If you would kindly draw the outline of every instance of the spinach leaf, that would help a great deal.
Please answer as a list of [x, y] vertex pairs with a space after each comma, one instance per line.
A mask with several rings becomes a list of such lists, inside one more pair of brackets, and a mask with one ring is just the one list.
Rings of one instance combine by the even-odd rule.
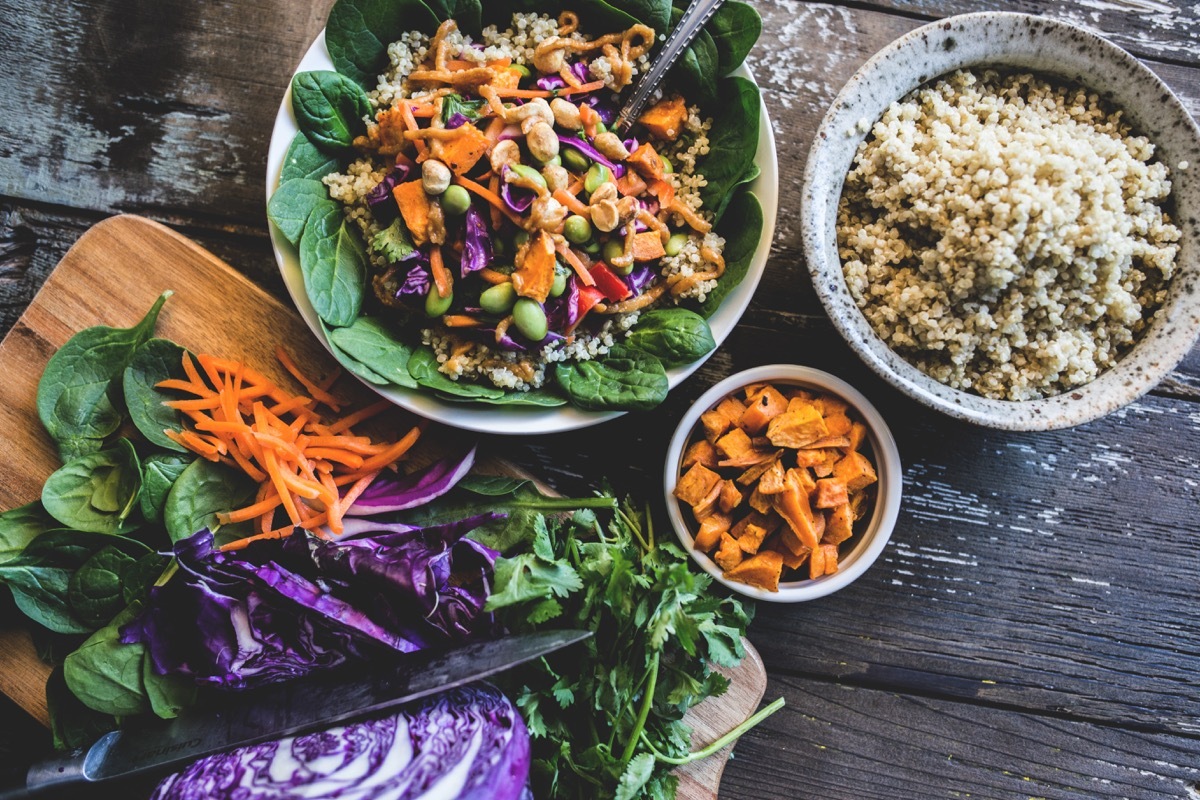
[[668, 382], [662, 362], [652, 355], [617, 345], [601, 360], [566, 362], [556, 364], [555, 377], [559, 386], [567, 395], [573, 404], [586, 410], [649, 410], [659, 405], [667, 396]]
[[293, 246], [298, 246], [309, 218], [318, 213], [328, 213], [330, 207], [337, 209], [337, 203], [331, 199], [325, 186], [319, 179], [297, 178], [282, 183], [272, 195], [267, 206], [267, 214], [269, 219]]
[[697, 171], [703, 174], [708, 183], [700, 191], [704, 207], [714, 210], [715, 221], [719, 222], [732, 197], [734, 187], [742, 183], [748, 172], [754, 167], [759, 131], [761, 101], [758, 89], [753, 82], [740, 77], [730, 77], [719, 81], [717, 107], [721, 112], [713, 114], [714, 122], [709, 134], [709, 153], [697, 165]]
[[8, 562], [20, 555], [35, 538], [46, 531], [61, 527], [59, 522], [46, 512], [39, 500], [0, 514], [0, 565]]
[[382, 377], [385, 381], [409, 388], [417, 388], [418, 384], [408, 370], [408, 364], [412, 354], [411, 348], [397, 338], [386, 325], [376, 318], [360, 316], [349, 326], [330, 330], [330, 338], [335, 347], [351, 359], [366, 367], [373, 374]]
[[416, 29], [430, 34], [436, 30], [439, 20], [425, 3], [416, 0], [337, 0], [330, 11], [326, 27], [326, 45], [336, 70], [366, 89], [374, 89], [379, 75], [388, 68], [387, 46], [408, 31]]
[[362, 87], [349, 78], [332, 71], [310, 71], [297, 74], [292, 81], [292, 105], [299, 127], [318, 148], [332, 156], [352, 155], [354, 138], [366, 132], [365, 118], [371, 114], [369, 101]]
[[482, 8], [480, 0], [427, 0], [427, 4], [430, 9], [440, 20], [455, 19], [459, 29], [477, 39], [481, 36], [482, 28], [481, 20], [482, 14]]
[[[539, 407], [558, 407], [567, 404], [567, 399], [558, 394], [542, 388], [525, 391], [506, 390], [499, 398], [482, 397], [475, 398], [475, 402], [493, 405], [524, 406]], [[444, 399], [451, 401], [462, 399], [447, 395]]]
[[359, 233], [345, 218], [340, 207], [332, 202], [327, 206], [321, 206], [308, 220], [300, 240], [299, 257], [306, 293], [320, 318], [333, 327], [349, 326], [358, 317], [364, 297], [368, 264], [368, 258]]
[[679, 307], [652, 310], [640, 316], [636, 325], [626, 338], [625, 345], [636, 350], [640, 350], [658, 358], [667, 368], [693, 362], [714, 350], [716, 346], [711, 330], [704, 318], [692, 311]]
[[504, 395], [504, 390], [477, 383], [462, 382], [450, 379], [438, 371], [438, 360], [431, 347], [421, 347], [414, 350], [407, 364], [407, 368], [412, 378], [421, 386], [456, 397], [474, 399], [497, 399]]
[[20, 556], [0, 566], [0, 582], [9, 585], [17, 607], [30, 619], [52, 631], [63, 634], [91, 633], [97, 626], [86, 623], [75, 612], [68, 598], [70, 581], [75, 572], [94, 555], [104, 549], [119, 543], [133, 549], [138, 543], [113, 535], [58, 529], [40, 534]]
[[[132, 556], [128, 551], [134, 548], [128, 543], [121, 547], [114, 543], [100, 550], [83, 563], [68, 579], [67, 600], [76, 617], [91, 629], [100, 628], [127, 606], [122, 575], [136, 563], [138, 557], [153, 554], [148, 547], [141, 545], [141, 551]], [[127, 543], [135, 540], [122, 540]]]
[[144, 555], [124, 567], [120, 575], [123, 598], [126, 604], [146, 599], [152, 586], [157, 582], [167, 568], [172, 563], [169, 557], [152, 552]]
[[143, 477], [142, 489], [139, 498], [139, 504], [142, 515], [148, 523], [157, 524], [162, 523], [163, 510], [171, 487], [179, 476], [195, 459], [191, 454], [156, 454], [147, 457], [142, 463]]
[[[713, 40], [706, 30], [701, 30], [671, 70], [670, 79], [677, 84], [690, 103], [697, 103], [703, 107], [708, 107], [717, 101], [718, 52]], [[670, 25], [672, 31], [678, 24], [683, 12], [679, 7], [671, 8]]]
[[71, 692], [88, 707], [101, 713], [119, 717], [141, 714], [151, 710], [143, 679], [146, 649], [144, 644], [125, 644], [120, 642], [120, 628], [135, 618], [140, 611], [140, 604], [133, 604], [123, 611], [106, 626], [97, 631], [65, 659], [63, 666], [64, 679]]
[[174, 719], [184, 709], [195, 704], [198, 694], [198, 687], [194, 681], [186, 676], [176, 674], [160, 675], [154, 667], [153, 660], [147, 652], [142, 661], [144, 690], [152, 712], [161, 719]]
[[117, 728], [117, 720], [110, 715], [102, 714], [84, 705], [67, 687], [61, 664], [52, 671], [46, 683], [46, 697], [54, 749], [59, 752], [89, 746], [103, 735]]
[[280, 178], [281, 185], [290, 180], [298, 178], [319, 179], [339, 169], [340, 165], [339, 161], [322, 152], [303, 132], [298, 132], [291, 143], [285, 155]]
[[726, 269], [714, 288], [707, 296], [700, 308], [701, 315], [708, 317], [714, 313], [728, 294], [744, 279], [759, 243], [763, 228], [763, 213], [757, 197], [750, 191], [744, 189], [737, 192], [717, 228], [717, 232], [726, 239], [723, 254], [726, 264]]
[[[641, 23], [653, 28], [656, 34], [666, 33], [670, 28], [672, 5], [671, 0], [607, 0], [603, 2], [592, 2], [576, 3], [581, 20], [593, 19], [602, 23], [615, 24], [622, 29], [630, 27], [634, 23]], [[589, 35], [606, 32], [609, 30], [594, 31], [588, 30]], [[608, 10], [601, 10], [599, 6], [608, 6]], [[625, 22], [626, 18], [634, 22]]]
[[164, 339], [151, 339], [138, 348], [123, 375], [123, 389], [126, 405], [132, 422], [148, 441], [159, 447], [180, 452], [187, 451], [184, 447], [165, 435], [164, 430], [183, 431], [182, 416], [179, 412], [163, 404], [172, 398], [168, 393], [155, 387], [158, 382], [171, 378], [187, 379], [181, 361], [186, 350], [174, 342]]
[[126, 329], [98, 326], [83, 330], [71, 337], [49, 360], [38, 383], [37, 404], [39, 418], [55, 442], [64, 461], [102, 449], [104, 439], [118, 430], [122, 421], [119, 405], [119, 378], [139, 347], [152, 335], [158, 315], [170, 292], [165, 292], [137, 325]]
[[717, 75], [724, 77], [739, 67], [743, 62], [761, 34], [762, 20], [757, 10], [748, 4], [737, 0], [725, 0], [705, 28], [712, 38], [718, 54]]
[[138, 528], [140, 520], [131, 518], [141, 487], [141, 469], [136, 452], [128, 439], [120, 438], [115, 447], [74, 459], [49, 476], [42, 489], [42, 503], [46, 511], [66, 527], [81, 531], [111, 534], [125, 533]]
[[163, 511], [163, 519], [172, 542], [177, 542], [205, 528], [215, 531], [220, 527], [216, 517], [217, 512], [228, 512], [246, 504], [258, 488], [254, 481], [243, 473], [220, 464], [202, 459], [197, 459], [184, 469], [169, 491]]

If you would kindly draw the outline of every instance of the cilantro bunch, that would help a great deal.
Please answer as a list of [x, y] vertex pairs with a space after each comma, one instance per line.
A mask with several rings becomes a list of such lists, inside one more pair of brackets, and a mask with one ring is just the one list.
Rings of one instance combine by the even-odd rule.
[[531, 734], [533, 751], [532, 788], [538, 798], [674, 798], [678, 781], [671, 771], [676, 766], [716, 752], [783, 704], [777, 701], [704, 750], [690, 753], [690, 730], [681, 720], [690, 707], [726, 691], [729, 681], [711, 665], [735, 666], [745, 654], [741, 639], [753, 613], [736, 598], [709, 592], [710, 576], [690, 569], [686, 554], [672, 543], [656, 541], [649, 513], [637, 512], [626, 500], [606, 526], [587, 508], [566, 517], [532, 516], [524, 542], [495, 564], [495, 587], [487, 606], [507, 629], [520, 632], [547, 627], [581, 627], [595, 633], [583, 646], [569, 649], [503, 678], [502, 687], [518, 703]]

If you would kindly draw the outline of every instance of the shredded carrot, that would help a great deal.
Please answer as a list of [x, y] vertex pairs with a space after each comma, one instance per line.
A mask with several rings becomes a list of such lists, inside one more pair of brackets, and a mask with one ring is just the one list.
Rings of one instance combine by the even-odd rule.
[[[502, 223], [502, 219], [501, 210], [492, 204], [489, 208], [491, 222], [493, 230], [500, 230]], [[489, 178], [488, 187], [493, 194], [499, 195], [501, 184], [500, 175], [494, 174]]]
[[430, 118], [436, 115], [436, 109], [432, 104], [426, 103], [415, 103], [408, 100], [407, 104], [413, 117], [416, 118]]
[[444, 298], [449, 297], [452, 291], [453, 279], [451, 274], [444, 264], [442, 251], [440, 246], [434, 245], [429, 252], [430, 269], [439, 297]]
[[473, 327], [480, 324], [478, 319], [472, 316], [464, 314], [445, 314], [441, 319], [442, 324], [448, 327]]
[[549, 98], [589, 92], [601, 89], [605, 86], [604, 81], [596, 81], [573, 87], [567, 87], [555, 90], [544, 90], [510, 89], [498, 88], [494, 89], [496, 96], [503, 98]]
[[553, 197], [564, 206], [573, 213], [581, 216], [588, 217], [589, 213], [589, 208], [584, 204], [574, 195], [563, 189], [558, 189], [553, 192]]
[[579, 104], [580, 118], [584, 126], [585, 132], [589, 139], [593, 139], [597, 131], [597, 126], [601, 121], [599, 113], [593, 108], [586, 104]]
[[579, 280], [586, 286], [594, 286], [595, 281], [589, 270], [572, 250], [569, 246], [564, 243], [557, 243], [556, 248], [557, 252], [568, 262], [575, 272]]
[[520, 217], [511, 211], [504, 203], [498, 194], [471, 180], [462, 176], [454, 176], [454, 182], [459, 185], [483, 198], [507, 217], [518, 227], [523, 227], [523, 223]]
[[583, 190], [585, 183], [584, 178], [580, 177], [570, 184], [566, 190], [571, 196], [578, 196], [579, 192]]
[[498, 141], [499, 136], [506, 126], [506, 121], [501, 117], [492, 117], [492, 120], [484, 131], [485, 137], [493, 142]]
[[341, 403], [336, 398], [302, 373], [285, 349], [281, 346], [277, 346], [275, 352], [276, 357], [284, 368], [307, 390], [311, 397], [323, 403], [333, 411], [339, 411]]
[[496, 285], [509, 282], [511, 281], [511, 277], [503, 273], [486, 266], [477, 273], [482, 280], [492, 285]]
[[[419, 130], [414, 114], [408, 103], [401, 102], [400, 107], [406, 129], [410, 131], [415, 131]], [[426, 152], [426, 146], [423, 140], [417, 138], [415, 145], [419, 156], [424, 156]], [[419, 157], [418, 160], [424, 160]]]

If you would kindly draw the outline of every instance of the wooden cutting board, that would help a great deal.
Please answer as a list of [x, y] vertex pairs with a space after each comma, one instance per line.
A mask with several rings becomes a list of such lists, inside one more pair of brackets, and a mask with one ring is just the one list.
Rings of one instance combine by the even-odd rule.
[[[173, 291], [158, 320], [156, 335], [173, 340], [195, 352], [207, 352], [249, 362], [275, 379], [289, 381], [274, 357], [275, 346], [283, 344], [299, 363], [316, 365], [315, 373], [327, 374], [336, 364], [293, 309], [268, 294], [194, 242], [154, 222], [137, 216], [116, 216], [91, 227], [68, 252], [0, 346], [0, 428], [10, 433], [0, 468], [0, 511], [37, 500], [44, 480], [60, 465], [56, 449], [36, 416], [36, 386], [48, 358], [75, 332], [94, 325], [126, 327], [137, 323], [163, 291]], [[760, 656], [747, 641], [747, 656], [737, 668], [724, 671], [732, 680], [730, 691], [696, 706], [685, 719], [694, 729], [694, 744], [701, 747], [740, 723], [757, 708], [765, 691], [766, 675]], [[44, 687], [50, 669], [37, 656], [27, 633], [17, 628], [0, 628], [0, 690], [43, 724], [48, 724]], [[679, 770], [681, 800], [714, 799], [729, 750]], [[456, 431], [432, 426], [421, 439], [435, 442], [463, 435]], [[366, 386], [348, 378], [343, 393], [359, 393], [363, 401], [376, 399]], [[514, 466], [493, 457], [484, 464], [488, 471], [520, 475]], [[394, 423], [405, 431], [414, 419], [398, 411]]]

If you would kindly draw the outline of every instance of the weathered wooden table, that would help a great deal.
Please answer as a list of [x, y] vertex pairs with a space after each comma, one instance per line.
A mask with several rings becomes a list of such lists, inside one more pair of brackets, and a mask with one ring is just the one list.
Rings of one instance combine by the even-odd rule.
[[[603, 475], [622, 491], [656, 492], [666, 439], [685, 406], [722, 375], [754, 365], [785, 360], [830, 370], [862, 389], [885, 415], [900, 442], [906, 488], [899, 525], [884, 556], [857, 584], [827, 599], [798, 606], [760, 604], [750, 632], [770, 671], [767, 699], [786, 696], [787, 707], [742, 740], [726, 773], [722, 797], [986, 798], [1200, 797], [1200, 549], [1200, 348], [1151, 394], [1109, 418], [1071, 430], [1044, 434], [1006, 434], [956, 423], [913, 404], [872, 376], [833, 332], [811, 288], [799, 245], [799, 184], [812, 134], [835, 93], [864, 60], [895, 37], [935, 17], [1002, 6], [1076, 22], [1107, 36], [1149, 63], [1196, 114], [1200, 103], [1200, 4], [1178, 0], [1027, 0], [999, 5], [965, 0], [862, 0], [834, 4], [761, 0], [766, 31], [749, 61], [765, 93], [780, 152], [781, 212], [769, 267], [750, 310], [726, 345], [659, 409], [571, 434], [488, 443], [566, 492], [583, 491]], [[271, 292], [286, 297], [269, 246], [262, 199], [270, 127], [292, 69], [324, 21], [331, 0], [239, 0], [206, 4], [182, 0], [0, 0], [0, 328], [7, 332], [67, 248], [93, 223], [116, 212], [134, 212], [165, 222], [217, 253]], [[0, 758], [45, 747], [45, 738], [13, 709], [0, 710]]]

